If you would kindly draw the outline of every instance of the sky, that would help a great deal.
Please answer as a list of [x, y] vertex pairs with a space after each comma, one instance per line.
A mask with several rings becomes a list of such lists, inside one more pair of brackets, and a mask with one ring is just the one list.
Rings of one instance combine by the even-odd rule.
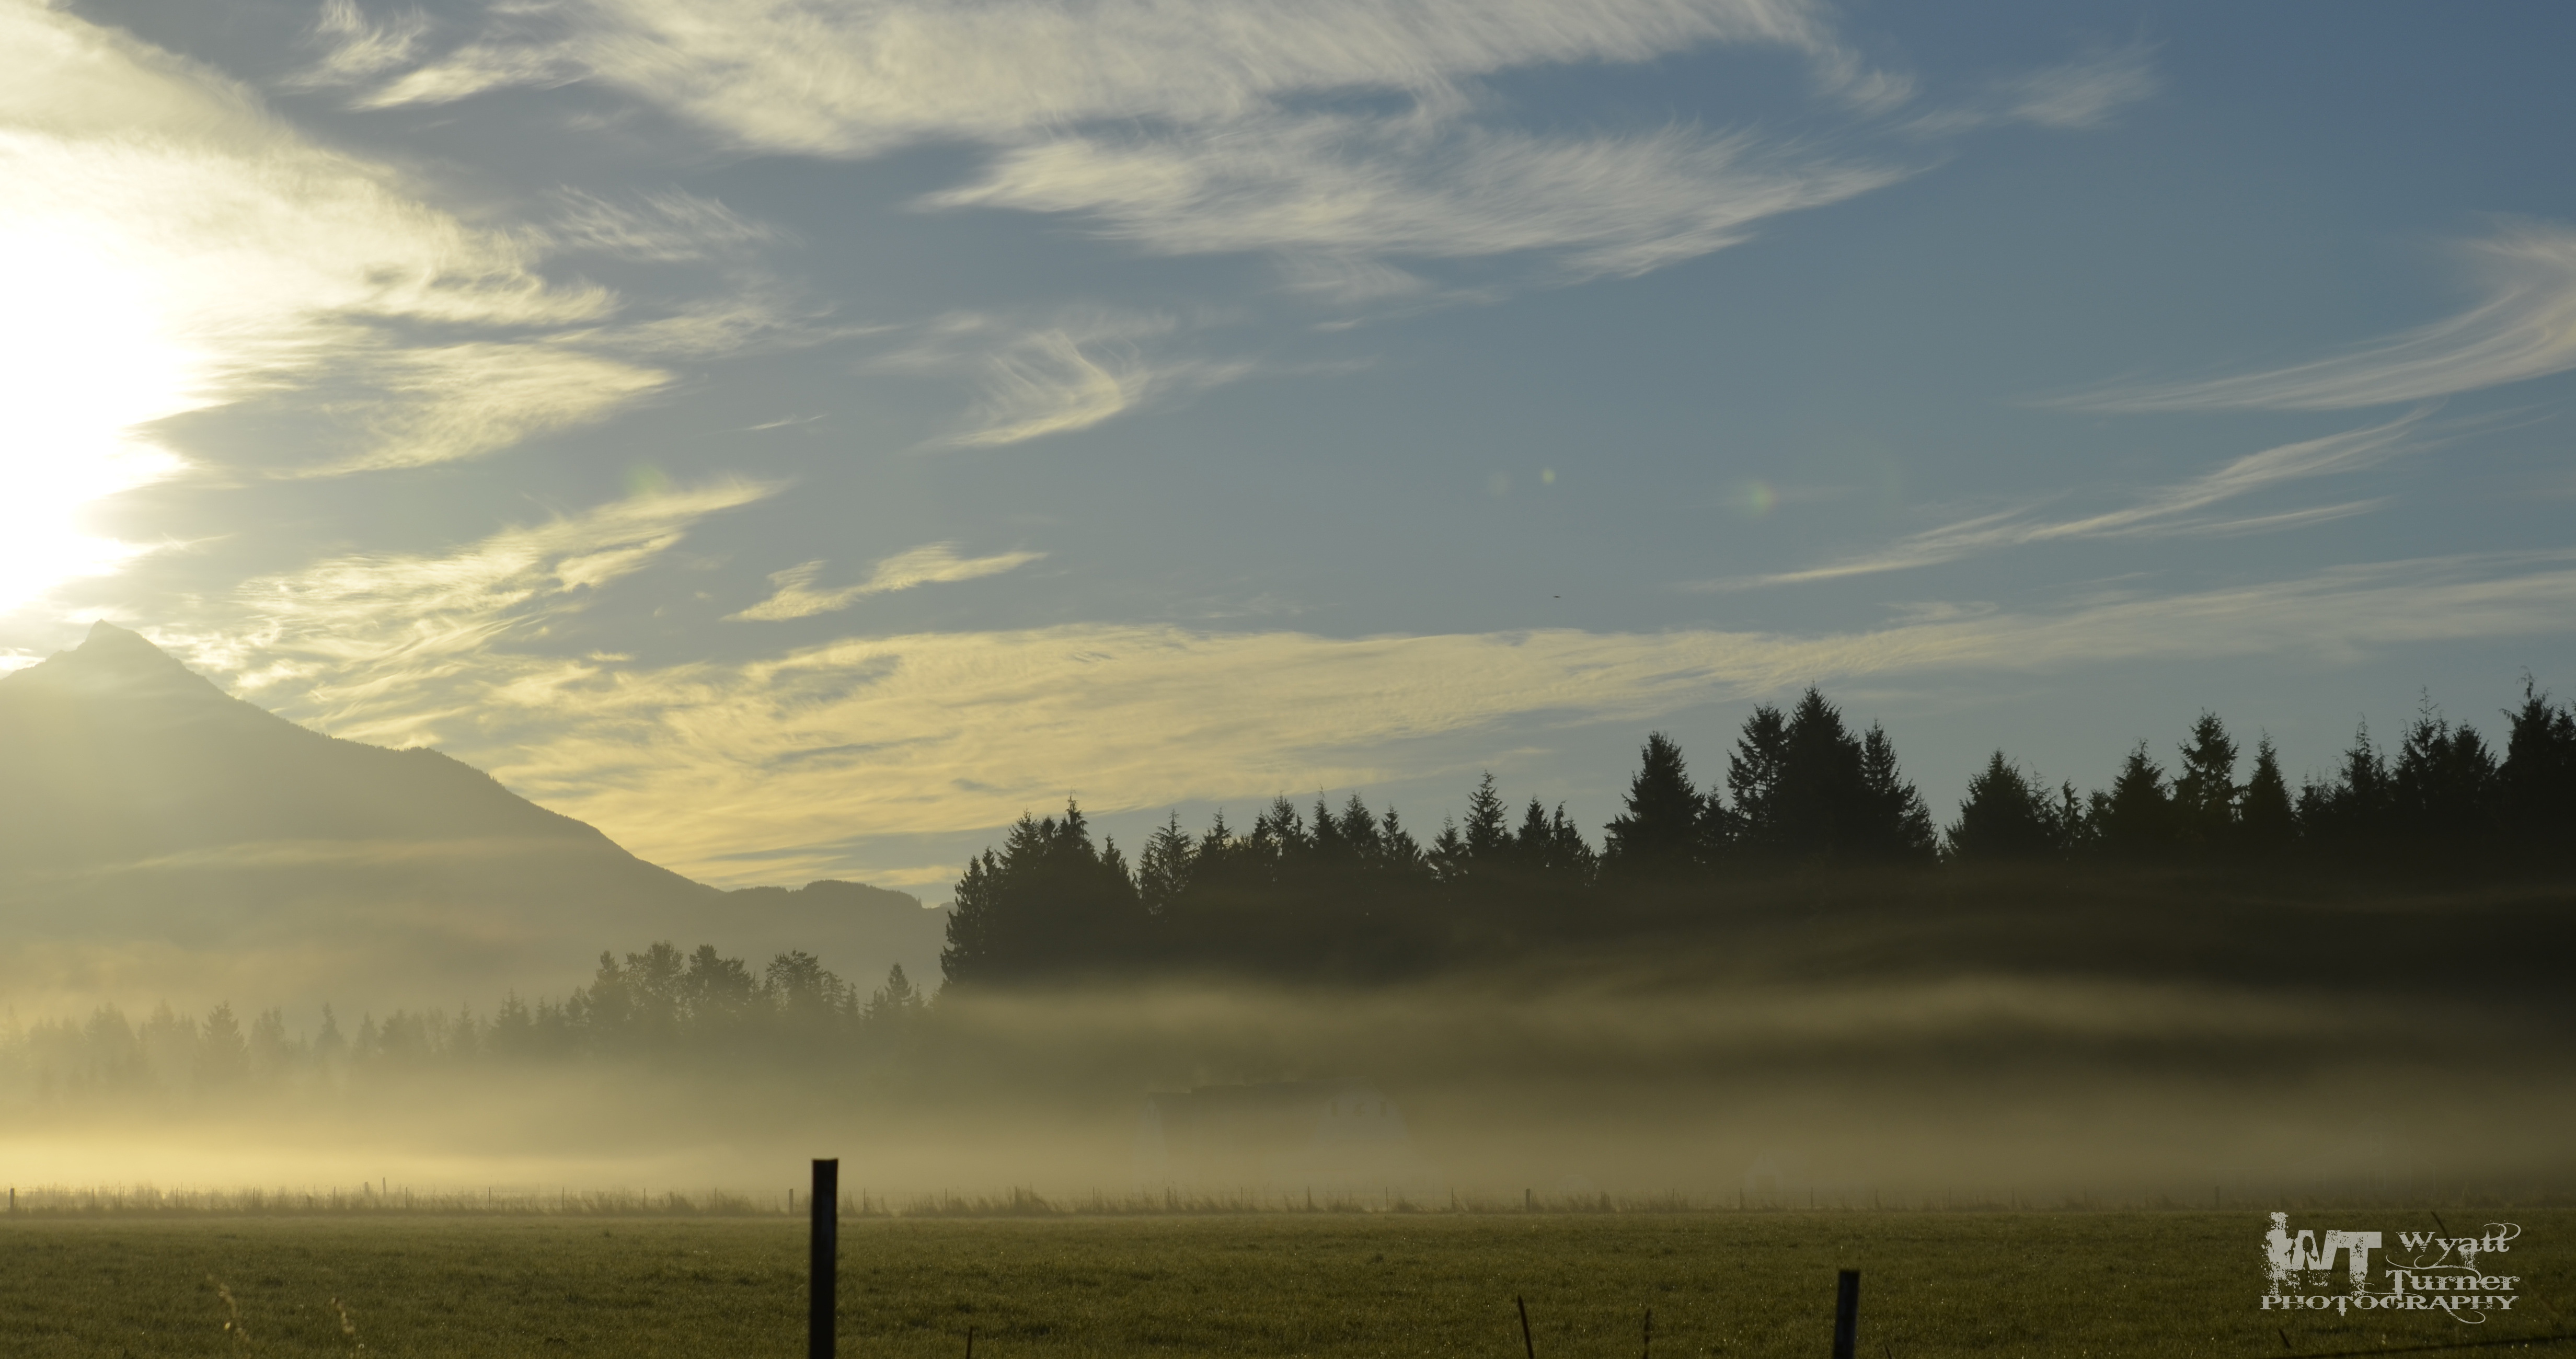
[[1075, 800], [1129, 845], [1159, 820], [1358, 793], [1429, 833], [1483, 771], [1598, 828], [1657, 728], [1713, 783], [1744, 714], [1812, 684], [1889, 733], [1940, 819], [1996, 748], [2048, 778], [2099, 787], [2135, 741], [2168, 753], [2203, 709], [2276, 742], [2293, 779], [2329, 768], [2360, 722], [2392, 735], [2426, 703], [2491, 732], [2525, 680], [2576, 693], [2576, 177], [2568, 176], [2576, 12], [2554, 5], [1807, 3], [1796, 0], [90, 0], [0, 8], [0, 666], [35, 664], [103, 618], [137, 629], [240, 696], [334, 736], [443, 749], [657, 862], [725, 887], [851, 877], [943, 899], [959, 865], [1015, 818]]

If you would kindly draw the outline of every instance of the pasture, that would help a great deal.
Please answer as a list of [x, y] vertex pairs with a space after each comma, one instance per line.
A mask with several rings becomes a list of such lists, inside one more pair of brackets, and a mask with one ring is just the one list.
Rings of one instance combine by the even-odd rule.
[[[1061, 1359], [1108, 1355], [1239, 1356], [1520, 1355], [1514, 1295], [1526, 1297], [1540, 1359], [1644, 1355], [1650, 1307], [1653, 1356], [1825, 1356], [1837, 1269], [1863, 1272], [1860, 1353], [1870, 1356], [2227, 1356], [2313, 1354], [2558, 1334], [2576, 1303], [2576, 1211], [2450, 1210], [2446, 1217], [2519, 1221], [2508, 1272], [2524, 1278], [2522, 1304], [2474, 1329], [2428, 1314], [2261, 1313], [2261, 1212], [1362, 1214], [845, 1220], [841, 1230], [841, 1354], [961, 1357], [972, 1326], [981, 1359]], [[746, 1359], [803, 1354], [805, 1227], [796, 1217], [689, 1218], [234, 1216], [95, 1218], [28, 1214], [0, 1220], [0, 1351], [25, 1359], [118, 1356], [595, 1356]], [[2304, 1210], [2298, 1220], [2400, 1230], [2432, 1227], [2424, 1209]]]

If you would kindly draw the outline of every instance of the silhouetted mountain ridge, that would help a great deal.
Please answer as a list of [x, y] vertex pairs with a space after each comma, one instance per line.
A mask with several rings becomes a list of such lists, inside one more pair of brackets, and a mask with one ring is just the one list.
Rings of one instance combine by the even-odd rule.
[[431, 749], [388, 749], [314, 732], [227, 693], [132, 631], [100, 621], [81, 645], [0, 680], [0, 989], [22, 999], [90, 994], [200, 996], [255, 1002], [496, 999], [503, 991], [557, 992], [588, 973], [602, 947], [634, 948], [651, 939], [713, 944], [760, 961], [779, 949], [802, 948], [860, 980], [895, 962], [934, 976], [944, 912], [923, 912], [909, 895], [839, 881], [727, 894], [637, 858], [594, 827], [526, 801], [480, 770]]
[[18, 866], [122, 861], [248, 841], [434, 841], [525, 838], [577, 841], [631, 860], [597, 829], [519, 798], [484, 773], [431, 749], [384, 749], [317, 733], [229, 695], [132, 632], [101, 621], [81, 646], [0, 680], [0, 749], [10, 773], [0, 779], [0, 854]]

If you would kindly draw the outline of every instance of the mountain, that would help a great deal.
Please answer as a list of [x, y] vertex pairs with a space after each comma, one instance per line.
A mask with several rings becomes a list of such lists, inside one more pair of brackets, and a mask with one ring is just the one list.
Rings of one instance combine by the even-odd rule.
[[798, 946], [864, 985], [897, 961], [917, 975], [933, 975], [944, 911], [923, 911], [911, 896], [840, 882], [723, 893], [636, 858], [593, 827], [527, 802], [479, 770], [429, 749], [394, 750], [323, 736], [233, 697], [132, 632], [100, 621], [79, 647], [0, 679], [0, 998], [23, 1014], [114, 998], [130, 1006], [166, 999], [186, 1009], [228, 999], [240, 1007], [337, 1001], [343, 1009], [470, 1003], [485, 1011], [505, 992], [557, 996], [589, 977], [600, 949], [634, 950], [655, 939], [712, 944], [759, 965], [776, 951]]

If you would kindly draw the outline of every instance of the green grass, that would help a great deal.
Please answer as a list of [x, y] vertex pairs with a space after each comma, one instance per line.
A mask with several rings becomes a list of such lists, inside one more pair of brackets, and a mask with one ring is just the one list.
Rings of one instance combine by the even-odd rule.
[[[1825, 1356], [1837, 1268], [1861, 1269], [1864, 1356], [2242, 1356], [2302, 1353], [2554, 1333], [2575, 1305], [2576, 1211], [2460, 1211], [2446, 1218], [2521, 1222], [2506, 1271], [2525, 1277], [2524, 1303], [2474, 1330], [2428, 1314], [2283, 1317], [2259, 1312], [2261, 1213], [1408, 1215], [1016, 1220], [877, 1219], [843, 1224], [842, 1354], [852, 1356], [961, 1356], [972, 1324], [979, 1359], [1107, 1355], [1519, 1355], [1513, 1296], [1527, 1297], [1541, 1359], [1638, 1355], [1644, 1310], [1653, 1308], [1656, 1356]], [[351, 1355], [333, 1299], [345, 1305], [368, 1355], [801, 1356], [805, 1238], [795, 1220], [197, 1218], [102, 1220], [24, 1216], [0, 1220], [0, 1352], [12, 1356]], [[2429, 1229], [2421, 1210], [2301, 1211], [2297, 1224]], [[238, 1305], [242, 1331], [228, 1334], [220, 1285]]]

